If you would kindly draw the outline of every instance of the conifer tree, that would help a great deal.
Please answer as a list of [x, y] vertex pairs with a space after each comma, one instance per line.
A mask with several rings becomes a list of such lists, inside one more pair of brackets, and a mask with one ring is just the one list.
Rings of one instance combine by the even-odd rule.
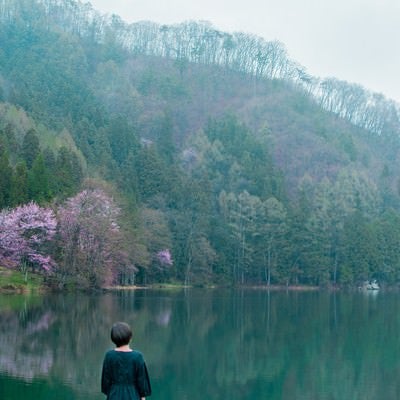
[[78, 159], [75, 153], [64, 146], [59, 149], [55, 163], [55, 171], [56, 189], [58, 194], [64, 197], [70, 196], [76, 192], [82, 180], [82, 170]]
[[33, 164], [31, 169], [28, 173], [28, 191], [30, 199], [41, 203], [48, 201], [51, 197], [49, 182], [49, 173], [46, 167], [44, 162], [43, 155], [40, 153], [36, 158]]
[[40, 148], [39, 139], [35, 130], [30, 128], [26, 133], [23, 139], [22, 147], [21, 152], [22, 150], [22, 156], [29, 170], [32, 168], [33, 163], [39, 154]]
[[11, 205], [11, 196], [13, 177], [13, 170], [10, 165], [9, 160], [3, 141], [0, 140], [0, 209]]
[[27, 203], [29, 198], [28, 191], [28, 173], [25, 162], [19, 162], [15, 168], [15, 172], [13, 177], [12, 192], [12, 203], [15, 207], [15, 205], [21, 205]]

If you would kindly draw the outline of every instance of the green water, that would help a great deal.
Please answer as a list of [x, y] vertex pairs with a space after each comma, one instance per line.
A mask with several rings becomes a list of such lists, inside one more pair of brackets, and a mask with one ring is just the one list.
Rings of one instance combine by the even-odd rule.
[[103, 352], [112, 347], [108, 337], [110, 327], [115, 320], [125, 320], [134, 327], [134, 346], [144, 353], [152, 381], [154, 400], [240, 399], [351, 400], [400, 399], [400, 293], [384, 293], [270, 292], [263, 290], [198, 290], [172, 292], [148, 290], [90, 295], [80, 294], [34, 296], [0, 295], [0, 400], [68, 400], [73, 399], [82, 400], [105, 399], [98, 389]]

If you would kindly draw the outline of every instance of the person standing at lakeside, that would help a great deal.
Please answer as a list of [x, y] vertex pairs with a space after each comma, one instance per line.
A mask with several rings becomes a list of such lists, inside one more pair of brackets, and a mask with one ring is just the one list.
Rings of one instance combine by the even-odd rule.
[[105, 355], [103, 363], [101, 381], [101, 391], [107, 396], [107, 400], [145, 400], [145, 397], [151, 395], [151, 388], [150, 381], [146, 365], [143, 356], [139, 351], [131, 349], [129, 345], [132, 338], [132, 331], [129, 325], [124, 322], [117, 322], [112, 326], [111, 333], [111, 339], [117, 348], [108, 351]]

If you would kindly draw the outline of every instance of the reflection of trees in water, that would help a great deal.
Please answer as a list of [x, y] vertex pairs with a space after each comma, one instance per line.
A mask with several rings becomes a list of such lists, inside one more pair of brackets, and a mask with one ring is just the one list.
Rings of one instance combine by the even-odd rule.
[[[4, 307], [0, 308], [1, 322], [0, 326], [1, 332], [0, 371], [29, 380], [34, 378], [43, 377], [61, 371], [63, 376], [69, 380], [79, 368], [79, 364], [73, 364], [78, 360], [75, 356], [84, 345], [85, 347], [83, 354], [89, 349], [88, 343], [82, 344], [78, 339], [85, 335], [83, 323], [89, 321], [88, 306], [88, 297], [80, 304], [84, 307], [80, 311], [75, 302], [71, 301], [72, 297], [48, 296], [43, 296], [39, 302], [35, 300], [34, 304], [24, 303], [18, 308], [13, 311]], [[72, 331], [76, 330], [75, 348], [71, 348]]]
[[[118, 320], [126, 320], [135, 327], [135, 337], [144, 337], [146, 328], [152, 324], [167, 326], [171, 308], [159, 308], [151, 318], [147, 317], [146, 299], [137, 299], [133, 293], [122, 292], [113, 294], [88, 295], [84, 294], [46, 295], [32, 302], [22, 301], [10, 308], [9, 303], [13, 303], [14, 296], [4, 296], [0, 302], [0, 374], [6, 374], [30, 381], [36, 378], [53, 377], [84, 390], [98, 392], [100, 372], [104, 351], [113, 346], [108, 337], [112, 323]], [[137, 325], [136, 320], [141, 321]]]
[[398, 336], [400, 329], [400, 317], [391, 315], [400, 306], [397, 297], [389, 294], [372, 298], [357, 294], [318, 293], [293, 293], [258, 291], [223, 291], [191, 290], [172, 292], [158, 291], [124, 292], [90, 295], [80, 294], [43, 296], [40, 301], [22, 303], [12, 309], [4, 305], [4, 298], [0, 298], [0, 372], [30, 380], [36, 377], [56, 378], [69, 384], [76, 391], [98, 392], [100, 370], [104, 351], [111, 347], [109, 332], [112, 323], [118, 320], [128, 321], [134, 328], [134, 343], [144, 354], [149, 367], [157, 399], [186, 398], [221, 398], [244, 399], [263, 396], [273, 399], [307, 399], [314, 398], [347, 399], [374, 399], [378, 398], [395, 399], [400, 390], [398, 382], [400, 347]]
[[52, 318], [50, 313], [39, 314], [35, 311], [31, 310], [28, 303], [25, 301], [20, 303], [15, 311], [9, 307], [4, 307], [3, 302], [0, 311], [0, 372], [28, 380], [32, 380], [36, 376], [45, 376], [49, 373], [54, 361], [53, 353], [41, 339], [41, 335], [50, 325]]
[[[189, 296], [185, 301], [190, 304], [181, 305], [172, 315], [171, 324], [173, 333], [163, 347], [164, 352], [156, 356], [156, 371], [162, 388], [162, 399], [172, 398], [177, 389], [177, 382], [182, 393], [190, 394], [190, 398], [202, 397], [219, 398], [247, 398], [268, 395], [272, 398], [290, 399], [330, 398], [334, 399], [379, 398], [378, 393], [385, 393], [386, 397], [396, 399], [395, 392], [399, 389], [396, 376], [400, 373], [397, 359], [400, 354], [400, 344], [397, 338], [400, 325], [400, 320], [389, 311], [397, 309], [397, 299], [389, 297], [379, 304], [375, 299], [363, 298], [360, 294], [298, 293], [247, 292], [235, 292], [235, 296], [225, 295], [215, 292], [208, 296], [196, 295]], [[161, 340], [158, 334], [159, 330], [155, 330], [149, 341], [153, 343]], [[391, 321], [391, 329], [387, 332], [387, 321]], [[190, 319], [185, 317], [190, 311]]]

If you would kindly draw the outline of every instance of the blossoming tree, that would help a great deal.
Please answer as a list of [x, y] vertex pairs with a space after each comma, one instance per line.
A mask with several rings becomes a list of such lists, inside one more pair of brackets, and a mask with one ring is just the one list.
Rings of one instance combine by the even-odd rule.
[[115, 278], [119, 265], [127, 262], [121, 249], [122, 236], [120, 231], [120, 227], [117, 221], [120, 211], [111, 197], [101, 190], [84, 190], [66, 201], [64, 205], [58, 210], [59, 230], [63, 252], [63, 258], [59, 270], [62, 280], [66, 280], [71, 276], [80, 286], [91, 287], [98, 287], [111, 284]]
[[159, 263], [163, 266], [169, 266], [173, 265], [173, 262], [171, 254], [169, 249], [165, 249], [160, 251], [157, 253], [157, 259]]
[[47, 272], [51, 271], [54, 263], [45, 248], [47, 243], [52, 240], [55, 234], [57, 224], [55, 216], [52, 210], [48, 208], [43, 208], [32, 202], [31, 203], [9, 210], [4, 210], [0, 212], [0, 264], [12, 268], [20, 267], [26, 270], [26, 266], [30, 266], [34, 269], [38, 268], [42, 271]]

